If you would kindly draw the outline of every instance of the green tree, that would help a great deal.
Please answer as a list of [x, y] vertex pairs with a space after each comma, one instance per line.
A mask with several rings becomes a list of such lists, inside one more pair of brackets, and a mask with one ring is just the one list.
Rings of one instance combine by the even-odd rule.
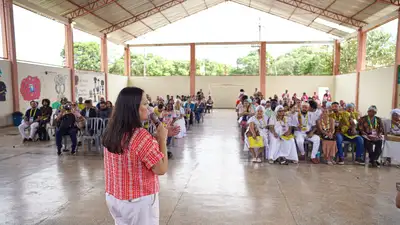
[[[389, 33], [379, 30], [374, 30], [367, 33], [366, 54], [366, 67], [369, 69], [385, 66], [393, 65], [395, 57], [395, 46], [394, 37]], [[356, 38], [353, 38], [342, 43], [341, 46], [340, 73], [351, 73], [356, 71], [357, 57], [358, 43]]]
[[[74, 65], [76, 69], [81, 70], [100, 71], [100, 47], [98, 43], [94, 42], [77, 42], [75, 43], [74, 44]], [[65, 61], [65, 49], [63, 49], [60, 54], [60, 55], [63, 59], [64, 63]]]

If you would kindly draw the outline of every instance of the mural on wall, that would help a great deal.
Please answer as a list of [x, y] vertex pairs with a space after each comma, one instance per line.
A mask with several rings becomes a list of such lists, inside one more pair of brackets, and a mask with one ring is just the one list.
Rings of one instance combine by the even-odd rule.
[[0, 81], [0, 102], [2, 102], [6, 101], [6, 97], [7, 89], [6, 84], [2, 81]]
[[75, 76], [75, 85], [77, 97], [82, 97], [84, 100], [89, 99], [93, 100], [93, 102], [98, 102], [105, 94], [105, 87], [104, 76], [94, 76], [91, 74], [83, 72], [78, 72], [78, 75]]
[[40, 79], [36, 76], [35, 77], [29, 76], [28, 76], [21, 81], [20, 88], [20, 92], [22, 96], [25, 101], [29, 101], [36, 100], [40, 98], [41, 90], [41, 83]]
[[55, 90], [57, 94], [57, 99], [59, 100], [64, 97], [65, 97], [65, 91], [66, 89], [65, 84], [67, 77], [66, 75], [58, 74], [57, 74], [54, 79], [55, 85]]

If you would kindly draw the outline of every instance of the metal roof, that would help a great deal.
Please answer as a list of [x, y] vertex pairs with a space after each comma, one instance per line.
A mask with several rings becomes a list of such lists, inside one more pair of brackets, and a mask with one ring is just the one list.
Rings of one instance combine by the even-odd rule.
[[[227, 0], [111, 0], [14, 0], [15, 4], [42, 15], [66, 23], [72, 20], [77, 28], [89, 33], [99, 36], [107, 34], [110, 41], [120, 44], [179, 20], [219, 4]], [[339, 37], [347, 37], [349, 33], [337, 28], [321, 23], [320, 19], [357, 30], [359, 28], [367, 25], [399, 9], [400, 0], [230, 0], [233, 2], [259, 10]]]

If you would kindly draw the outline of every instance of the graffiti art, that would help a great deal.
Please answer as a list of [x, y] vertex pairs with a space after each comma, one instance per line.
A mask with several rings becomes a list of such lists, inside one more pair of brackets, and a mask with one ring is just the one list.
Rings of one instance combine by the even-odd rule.
[[65, 75], [57, 74], [54, 79], [55, 85], [55, 90], [57, 94], [57, 99], [62, 99], [60, 98], [64, 97], [65, 89], [65, 84], [66, 78], [67, 76]]
[[29, 76], [28, 76], [21, 81], [20, 88], [20, 92], [22, 96], [25, 101], [29, 101], [36, 100], [40, 98], [41, 90], [41, 83], [40, 79], [36, 76], [35, 77]]
[[4, 82], [0, 81], [0, 102], [2, 102], [6, 101], [6, 97], [7, 89], [6, 84]]

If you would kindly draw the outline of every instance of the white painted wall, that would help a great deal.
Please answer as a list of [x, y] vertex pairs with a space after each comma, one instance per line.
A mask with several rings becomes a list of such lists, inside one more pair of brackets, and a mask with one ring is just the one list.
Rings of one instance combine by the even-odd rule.
[[11, 125], [12, 123], [11, 113], [13, 112], [12, 86], [11, 79], [11, 65], [9, 61], [4, 60], [0, 60], [0, 72], [1, 70], [0, 77], [0, 127]]
[[355, 103], [356, 95], [356, 73], [350, 73], [352, 74], [347, 74], [339, 75], [335, 76], [335, 85], [334, 100], [340, 102], [338, 101], [343, 100], [347, 103]]
[[24, 113], [29, 107], [29, 102], [32, 100], [36, 100], [40, 102], [44, 98], [48, 98], [52, 103], [58, 100], [62, 97], [66, 97], [71, 100], [71, 83], [69, 69], [65, 68], [54, 67], [18, 62], [18, 69], [19, 98], [20, 111]]
[[361, 72], [360, 77], [359, 109], [363, 115], [366, 113], [369, 106], [376, 105], [378, 109], [377, 115], [381, 117], [389, 117], [389, 114], [392, 108], [393, 84], [394, 68], [392, 65], [391, 67], [381, 68], [375, 70], [365, 71]]
[[285, 90], [288, 90], [291, 97], [295, 92], [299, 98], [303, 95], [303, 92], [306, 92], [308, 96], [312, 96], [314, 92], [318, 92], [318, 87], [325, 87], [329, 88], [332, 96], [335, 92], [334, 88], [335, 82], [335, 76], [266, 76], [266, 98], [273, 97], [274, 94], [276, 94], [280, 97]]
[[77, 99], [82, 96], [83, 100], [91, 99], [95, 104], [99, 101], [100, 97], [105, 97], [105, 74], [101, 72], [85, 71], [76, 70], [75, 73], [75, 87], [76, 99]]
[[108, 74], [108, 100], [110, 100], [114, 105], [120, 91], [124, 88], [128, 86], [128, 77], [123, 75], [120, 75]]
[[188, 95], [190, 92], [190, 83], [189, 76], [169, 76], [165, 77], [129, 77], [128, 86], [135, 86], [141, 88], [154, 99], [158, 96], [166, 97], [166, 95]]

